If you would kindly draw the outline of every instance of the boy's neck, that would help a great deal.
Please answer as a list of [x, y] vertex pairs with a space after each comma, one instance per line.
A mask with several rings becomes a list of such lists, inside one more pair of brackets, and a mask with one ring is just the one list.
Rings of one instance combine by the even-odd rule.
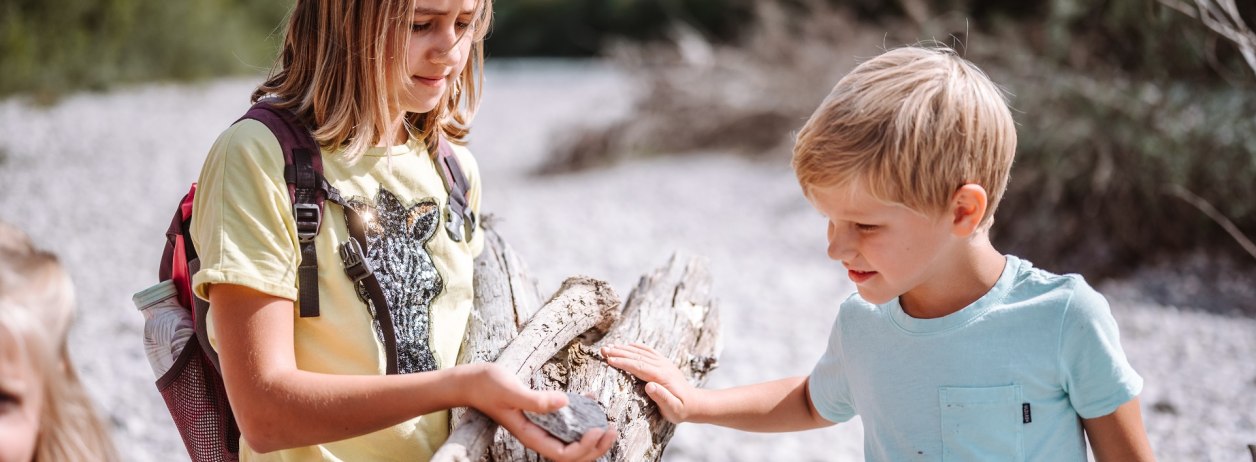
[[900, 306], [909, 316], [919, 319], [930, 319], [943, 317], [959, 311], [979, 299], [991, 290], [1003, 273], [1007, 259], [993, 247], [985, 236], [979, 236], [957, 249], [954, 254], [931, 270], [932, 276], [924, 283], [910, 290], [899, 297]]

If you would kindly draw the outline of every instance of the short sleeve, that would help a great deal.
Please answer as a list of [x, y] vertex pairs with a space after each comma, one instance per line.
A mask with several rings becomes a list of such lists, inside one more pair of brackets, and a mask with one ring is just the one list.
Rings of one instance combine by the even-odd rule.
[[1141, 392], [1143, 380], [1129, 364], [1121, 346], [1118, 328], [1106, 299], [1075, 275], [1074, 291], [1062, 321], [1059, 346], [1063, 386], [1073, 407], [1082, 418], [1090, 419], [1111, 414], [1116, 408], [1134, 398]]
[[856, 414], [851, 398], [847, 372], [843, 358], [842, 338], [840, 316], [831, 329], [828, 345], [824, 354], [816, 364], [808, 379], [808, 387], [809, 397], [813, 405], [823, 418], [831, 422], [840, 423], [852, 419]]
[[[470, 186], [469, 199], [470, 207], [477, 217], [482, 218], [481, 200], [482, 192], [482, 183], [477, 161], [467, 148], [454, 144], [454, 151], [458, 157], [460, 165]], [[484, 232], [478, 221], [470, 242], [472, 256], [477, 257], [482, 253], [484, 245]]]
[[193, 288], [198, 297], [207, 298], [208, 285], [223, 283], [245, 286], [270, 295], [295, 300], [297, 296], [296, 271], [299, 261], [294, 219], [291, 214], [291, 202], [282, 174], [284, 162], [278, 141], [265, 125], [253, 120], [245, 120], [235, 124], [221, 135], [210, 150], [200, 175], [194, 201], [190, 232], [200, 260], [200, 268], [193, 278]]

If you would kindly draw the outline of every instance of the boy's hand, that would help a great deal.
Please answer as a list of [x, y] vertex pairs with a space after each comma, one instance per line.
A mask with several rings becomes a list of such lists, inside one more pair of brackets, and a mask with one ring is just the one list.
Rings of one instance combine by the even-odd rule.
[[522, 411], [546, 413], [560, 409], [568, 403], [565, 393], [554, 391], [537, 391], [529, 389], [515, 376], [501, 367], [491, 363], [466, 366], [476, 368], [475, 374], [469, 384], [470, 405], [486, 415], [511, 433], [525, 446], [546, 458], [559, 462], [595, 460], [607, 452], [617, 437], [617, 431], [613, 423], [606, 429], [596, 428], [585, 433], [580, 441], [566, 444], [550, 435], [547, 431], [528, 420]]
[[602, 348], [602, 354], [611, 366], [621, 369], [646, 382], [645, 390], [648, 395], [659, 407], [664, 418], [673, 423], [680, 423], [688, 420], [692, 417], [698, 389], [690, 385], [678, 368], [669, 360], [644, 344], [634, 343], [628, 345], [614, 345]]

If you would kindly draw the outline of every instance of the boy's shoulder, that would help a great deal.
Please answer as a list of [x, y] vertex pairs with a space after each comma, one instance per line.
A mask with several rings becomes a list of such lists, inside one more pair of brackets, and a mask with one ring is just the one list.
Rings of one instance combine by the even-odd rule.
[[1015, 283], [1005, 303], [1032, 301], [1039, 298], [1043, 302], [1055, 303], [1063, 299], [1062, 308], [1077, 306], [1093, 307], [1097, 305], [1107, 306], [1106, 299], [1086, 281], [1082, 275], [1074, 273], [1058, 274], [1033, 266], [1032, 262], [1008, 255], [1009, 263], [1015, 261], [1018, 265]]

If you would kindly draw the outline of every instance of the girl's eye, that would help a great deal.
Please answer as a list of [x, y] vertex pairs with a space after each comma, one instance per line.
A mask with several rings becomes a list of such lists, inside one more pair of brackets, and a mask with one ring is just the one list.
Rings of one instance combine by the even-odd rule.
[[858, 231], [863, 232], [870, 232], [875, 231], [881, 227], [878, 225], [872, 225], [868, 224], [856, 223], [855, 226]]
[[411, 26], [411, 30], [415, 32], [419, 32], [427, 30], [431, 28], [431, 22], [426, 22], [424, 23], [413, 23]]
[[3, 390], [0, 390], [0, 414], [3, 414], [19, 407], [21, 403], [19, 398], [16, 396]]
[[459, 21], [455, 23], [456, 28], [461, 31], [462, 30], [466, 30], [470, 27], [471, 23], [463, 21]]

